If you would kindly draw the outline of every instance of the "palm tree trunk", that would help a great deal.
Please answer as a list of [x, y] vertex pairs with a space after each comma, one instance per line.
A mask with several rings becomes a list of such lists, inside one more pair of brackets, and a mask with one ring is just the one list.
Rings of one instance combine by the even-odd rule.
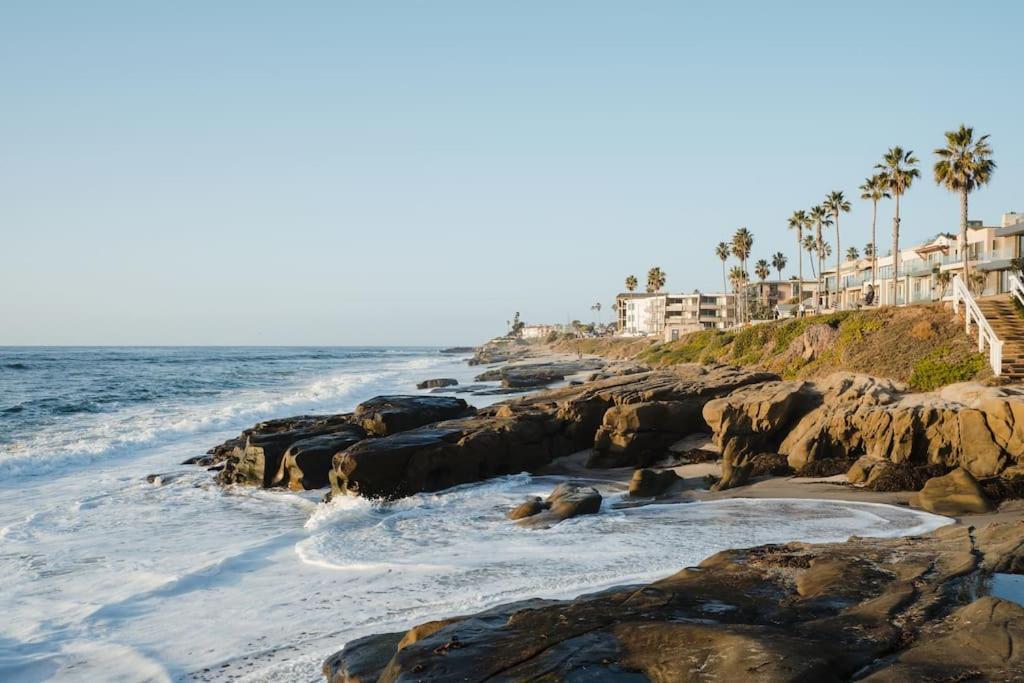
[[893, 222], [893, 231], [892, 235], [893, 243], [893, 296], [892, 303], [896, 305], [898, 297], [899, 265], [899, 239], [900, 217], [899, 201], [900, 193], [895, 191], [895, 210]]
[[797, 290], [797, 305], [798, 303], [797, 315], [799, 315], [800, 311], [799, 307], [802, 302], [802, 289], [803, 277], [802, 264], [803, 256], [802, 233], [802, 228], [798, 227], [797, 231], [798, 239], [798, 260], [799, 280]]
[[820, 220], [816, 227], [818, 271], [817, 276], [817, 291], [815, 299], [815, 312], [819, 314], [820, 310], [821, 298], [823, 286], [823, 277], [822, 266], [823, 262], [822, 235], [821, 231], [822, 227]]
[[964, 284], [969, 286], [969, 262], [967, 236], [968, 220], [968, 193], [966, 189], [961, 189], [960, 194], [960, 232], [962, 244], [962, 256], [963, 276]]
[[837, 268], [836, 277], [836, 292], [833, 309], [839, 310], [839, 303], [841, 283], [841, 256], [840, 233], [840, 226], [839, 211], [837, 210], [835, 218], [836, 238], [836, 264]]
[[877, 208], [877, 200], [873, 200], [872, 233], [871, 232], [872, 248], [872, 291], [877, 299], [878, 298], [878, 294], [876, 290], [877, 264], [877, 251], [876, 230]]

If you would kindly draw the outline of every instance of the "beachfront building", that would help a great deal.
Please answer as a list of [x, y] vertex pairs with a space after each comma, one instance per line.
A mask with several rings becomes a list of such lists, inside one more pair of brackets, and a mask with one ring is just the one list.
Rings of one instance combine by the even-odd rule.
[[735, 296], [730, 293], [703, 293], [696, 291], [689, 294], [678, 294], [622, 293], [616, 297], [617, 331], [622, 336], [659, 336], [668, 340], [677, 339], [682, 334], [703, 329], [724, 329], [733, 324], [736, 318]]
[[[788, 280], [769, 280], [752, 282], [747, 285], [747, 299], [752, 312], [761, 314], [754, 317], [778, 317], [779, 310], [788, 312], [798, 310], [798, 296], [807, 303], [804, 308], [812, 307], [815, 294], [817, 290], [817, 282], [813, 280], [805, 280], [801, 286], [799, 280], [795, 277]], [[784, 308], [778, 310], [779, 305]]]
[[[836, 293], [836, 269], [834, 265], [823, 270], [825, 285], [819, 303], [823, 309], [848, 309], [863, 305], [869, 288], [874, 290], [873, 305], [897, 305], [937, 301], [949, 294], [948, 284], [944, 292], [938, 273], [949, 272], [952, 277], [962, 272], [962, 247], [958, 233], [941, 233], [930, 241], [900, 250], [899, 281], [893, 281], [893, 257], [889, 254], [877, 257], [877, 275], [872, 289], [871, 259], [866, 257], [841, 263], [840, 291]], [[1008, 277], [1013, 259], [1021, 256], [1024, 237], [1024, 214], [1011, 212], [1003, 215], [999, 226], [986, 226], [980, 221], [971, 221], [968, 226], [966, 249], [972, 275], [978, 274], [977, 282], [969, 283], [982, 297], [1009, 291]]]
[[620, 293], [616, 298], [616, 307], [617, 319], [616, 328], [618, 334], [626, 336], [647, 336], [660, 334], [664, 327], [666, 301], [667, 295], [663, 293]]

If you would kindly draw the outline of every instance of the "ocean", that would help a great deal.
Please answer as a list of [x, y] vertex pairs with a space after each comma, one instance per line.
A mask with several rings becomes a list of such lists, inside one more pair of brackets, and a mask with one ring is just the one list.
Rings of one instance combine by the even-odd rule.
[[[743, 500], [613, 509], [623, 493], [605, 486], [606, 499], [600, 515], [572, 519], [547, 530], [525, 529], [506, 521], [503, 513], [528, 495], [546, 495], [559, 480], [522, 473], [388, 503], [352, 498], [321, 504], [322, 493], [218, 487], [205, 469], [179, 465], [259, 420], [295, 414], [345, 412], [375, 394], [418, 393], [415, 382], [432, 377], [453, 377], [467, 384], [479, 370], [434, 348], [221, 348], [0, 348], [0, 615], [0, 681], [213, 681], [320, 681], [320, 662], [350, 639], [529, 597], [569, 597], [615, 585], [666, 576], [721, 549], [792, 540], [837, 541], [852, 535], [892, 536], [929, 531], [949, 520], [905, 509], [867, 504], [787, 500]], [[466, 396], [477, 407], [504, 398]], [[162, 474], [163, 484], [147, 482], [149, 474]]]

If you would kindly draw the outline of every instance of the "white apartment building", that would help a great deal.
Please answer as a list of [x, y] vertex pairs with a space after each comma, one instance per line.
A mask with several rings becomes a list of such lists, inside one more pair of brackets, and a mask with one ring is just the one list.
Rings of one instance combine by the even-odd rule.
[[669, 340], [677, 339], [682, 334], [703, 329], [724, 329], [732, 325], [736, 318], [735, 297], [732, 293], [703, 293], [696, 291], [689, 294], [676, 294], [624, 293], [616, 296], [618, 334], [629, 336], [659, 336]]
[[[874, 304], [881, 305], [919, 303], [940, 300], [950, 292], [939, 290], [938, 273], [949, 272], [954, 276], [962, 271], [962, 249], [959, 234], [941, 233], [931, 241], [900, 250], [899, 279], [893, 282], [893, 258], [891, 254], [877, 257], [877, 273], [874, 286]], [[978, 288], [980, 296], [1003, 293], [1009, 290], [1008, 278], [1011, 260], [1021, 255], [1024, 236], [1024, 214], [1012, 212], [1003, 215], [1000, 226], [984, 226], [980, 220], [969, 222], [966, 248], [971, 271], [984, 277]], [[862, 304], [872, 281], [871, 258], [862, 258], [841, 263], [841, 289], [836, 302], [835, 265], [823, 270], [826, 285], [820, 303], [824, 309], [847, 309]]]

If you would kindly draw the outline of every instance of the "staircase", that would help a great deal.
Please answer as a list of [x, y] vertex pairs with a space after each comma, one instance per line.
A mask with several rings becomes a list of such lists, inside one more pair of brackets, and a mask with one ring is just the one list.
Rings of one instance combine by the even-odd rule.
[[977, 299], [977, 305], [997, 337], [1003, 341], [1002, 356], [1002, 376], [1013, 383], [1024, 382], [1024, 319], [1017, 310], [1009, 293]]

